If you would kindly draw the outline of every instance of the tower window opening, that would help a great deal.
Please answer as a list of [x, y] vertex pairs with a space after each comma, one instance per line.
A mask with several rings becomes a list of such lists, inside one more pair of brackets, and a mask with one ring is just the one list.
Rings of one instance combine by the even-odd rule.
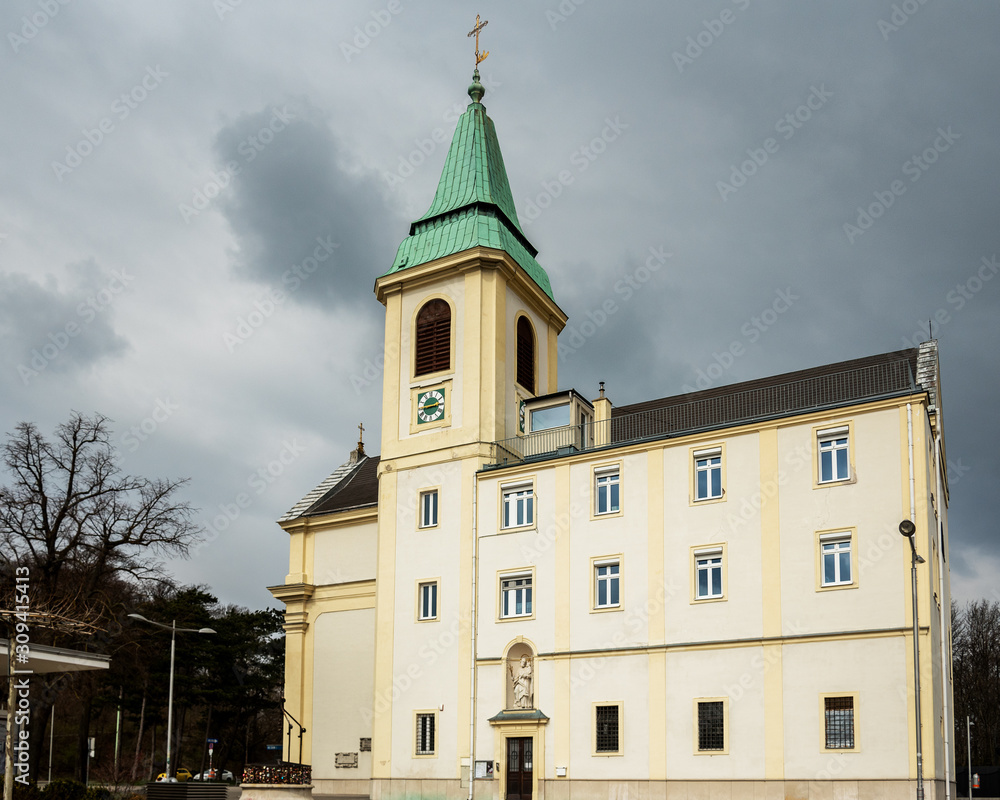
[[417, 316], [415, 358], [415, 376], [450, 370], [451, 316], [451, 309], [446, 301], [439, 299], [433, 299], [424, 305]]

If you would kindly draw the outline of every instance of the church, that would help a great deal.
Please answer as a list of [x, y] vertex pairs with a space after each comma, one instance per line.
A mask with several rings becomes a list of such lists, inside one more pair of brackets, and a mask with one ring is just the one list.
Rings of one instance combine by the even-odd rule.
[[[937, 343], [618, 407], [603, 384], [578, 390], [558, 385], [557, 344], [568, 318], [518, 219], [494, 124], [486, 112], [477, 69], [429, 210], [412, 224], [391, 265], [375, 282], [375, 297], [386, 308], [380, 453], [370, 456], [361, 440], [347, 459], [278, 521], [289, 538], [289, 573], [269, 591], [286, 605], [285, 707], [304, 727], [300, 760], [311, 765], [315, 793], [388, 799], [582, 800], [632, 797], [665, 800], [895, 800], [951, 797], [954, 787], [946, 464]], [[284, 759], [299, 760], [299, 742], [293, 741]]]

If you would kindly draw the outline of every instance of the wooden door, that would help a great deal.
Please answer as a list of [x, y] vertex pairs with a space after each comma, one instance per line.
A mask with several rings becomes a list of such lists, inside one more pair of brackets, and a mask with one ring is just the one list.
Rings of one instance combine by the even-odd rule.
[[507, 761], [506, 800], [532, 800], [533, 751], [533, 739], [529, 737], [507, 738]]

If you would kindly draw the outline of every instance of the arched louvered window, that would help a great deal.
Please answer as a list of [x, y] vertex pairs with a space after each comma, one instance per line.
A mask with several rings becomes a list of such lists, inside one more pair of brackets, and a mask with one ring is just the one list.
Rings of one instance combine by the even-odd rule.
[[416, 324], [416, 341], [415, 374], [417, 376], [450, 369], [451, 311], [449, 304], [442, 299], [434, 299], [425, 304], [418, 313]]
[[517, 370], [516, 379], [521, 386], [533, 393], [535, 392], [535, 336], [531, 325], [526, 316], [520, 316], [518, 320], [516, 333], [517, 337]]

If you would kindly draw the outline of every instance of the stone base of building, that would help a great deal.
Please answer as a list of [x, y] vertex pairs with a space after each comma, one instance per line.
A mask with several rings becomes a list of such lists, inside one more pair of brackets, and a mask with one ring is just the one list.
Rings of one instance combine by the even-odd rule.
[[[827, 780], [743, 781], [633, 781], [552, 779], [539, 781], [536, 800], [686, 800], [916, 800], [916, 782], [905, 780]], [[465, 800], [468, 796], [468, 787], [458, 780], [396, 780], [371, 780], [371, 800]], [[500, 780], [476, 780], [474, 800], [500, 800]], [[941, 781], [924, 781], [925, 800], [946, 800], [945, 783]], [[361, 794], [333, 788], [332, 784], [368, 784], [367, 781], [329, 781], [330, 789], [317, 790], [317, 794], [354, 795]], [[957, 797], [952, 783], [951, 800], [963, 800]]]
[[306, 785], [296, 784], [243, 784], [241, 788], [240, 800], [312, 800], [314, 786], [310, 784]]
[[314, 795], [319, 796], [331, 796], [348, 800], [354, 800], [358, 798], [371, 798], [372, 782], [368, 779], [326, 779], [314, 777], [312, 782]]

